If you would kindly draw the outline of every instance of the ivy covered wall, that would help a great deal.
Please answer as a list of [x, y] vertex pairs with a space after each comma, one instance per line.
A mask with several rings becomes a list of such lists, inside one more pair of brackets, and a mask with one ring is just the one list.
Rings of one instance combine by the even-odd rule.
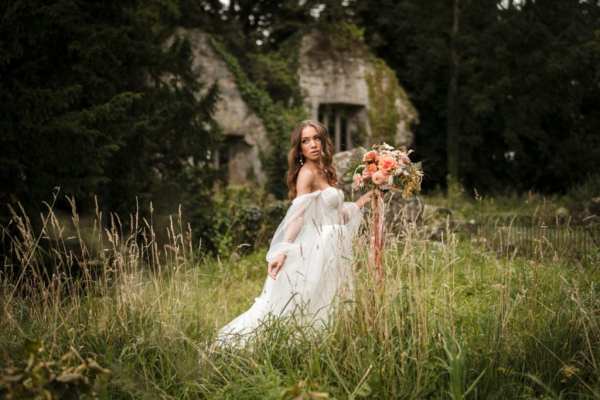
[[[301, 74], [328, 74], [323, 85], [340, 81], [346, 86], [357, 86], [358, 97], [351, 99], [339, 93], [335, 101], [342, 103], [365, 105], [370, 130], [361, 124], [357, 130], [352, 132], [352, 143], [365, 144], [384, 141], [396, 144], [399, 126], [409, 129], [412, 122], [417, 119], [417, 114], [393, 72], [384, 62], [370, 53], [363, 40], [361, 29], [352, 24], [345, 22], [337, 25], [330, 24], [319, 29], [313, 28], [304, 32], [299, 32], [289, 38], [276, 49], [265, 52], [249, 52], [241, 58], [235, 56], [218, 36], [210, 36], [210, 45], [227, 66], [233, 76], [242, 98], [263, 122], [267, 133], [268, 146], [261, 146], [260, 159], [267, 177], [268, 190], [279, 198], [285, 198], [287, 191], [285, 181], [290, 132], [299, 121], [315, 115], [314, 102], [327, 101], [327, 93], [316, 94], [317, 100], [301, 82]], [[310, 50], [303, 48], [306, 35], [312, 35]], [[308, 56], [310, 66], [306, 65]]]
[[[262, 164], [268, 178], [268, 189], [278, 198], [285, 198], [287, 194], [286, 178], [287, 164], [287, 152], [289, 148], [289, 135], [295, 125], [300, 121], [307, 118], [308, 114], [303, 106], [299, 104], [286, 104], [282, 101], [274, 101], [270, 94], [251, 80], [238, 61], [232, 54], [228, 52], [223, 43], [217, 38], [212, 36], [210, 42], [212, 47], [225, 62], [232, 73], [242, 97], [252, 109], [262, 120], [265, 126], [269, 142], [267, 146], [262, 146], [260, 154]], [[298, 96], [299, 91], [295, 88], [297, 84], [282, 68], [281, 62], [274, 62], [280, 69], [281, 86], [285, 92]], [[268, 58], [264, 57], [257, 57], [260, 61], [267, 62]]]

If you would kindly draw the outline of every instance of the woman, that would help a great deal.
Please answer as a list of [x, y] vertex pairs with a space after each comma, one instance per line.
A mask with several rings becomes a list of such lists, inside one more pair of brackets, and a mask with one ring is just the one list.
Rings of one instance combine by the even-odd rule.
[[369, 201], [372, 193], [368, 192], [355, 202], [343, 202], [344, 193], [335, 187], [337, 181], [335, 169], [332, 165], [332, 143], [324, 126], [317, 121], [308, 120], [300, 123], [293, 131], [291, 137], [291, 149], [288, 155], [288, 173], [287, 182], [292, 203], [273, 237], [266, 257], [268, 264], [268, 275], [261, 294], [250, 308], [221, 329], [218, 334], [218, 343], [243, 344], [267, 316], [288, 316], [292, 314], [303, 323], [324, 325], [335, 303], [336, 295], [348, 297], [352, 295], [353, 285], [351, 266], [352, 240], [358, 229], [362, 218], [362, 209]]

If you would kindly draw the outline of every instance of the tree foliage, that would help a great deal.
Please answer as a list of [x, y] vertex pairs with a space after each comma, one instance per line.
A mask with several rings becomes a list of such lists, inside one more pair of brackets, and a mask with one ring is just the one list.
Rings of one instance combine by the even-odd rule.
[[[486, 191], [520, 190], [561, 191], [579, 182], [590, 172], [600, 167], [600, 122], [593, 106], [600, 98], [600, 25], [600, 6], [599, 2], [574, 0], [560, 1], [542, 0], [521, 2], [489, 0], [482, 1], [462, 0], [460, 10], [461, 22], [456, 45], [460, 64], [458, 81], [459, 139], [458, 154], [460, 179], [464, 185]], [[401, 83], [406, 87], [420, 114], [420, 123], [416, 130], [416, 148], [425, 165], [428, 186], [443, 185], [447, 171], [446, 132], [449, 115], [446, 101], [450, 82], [450, 52], [453, 2], [403, 0], [399, 1], [384, 1], [377, 8], [364, 1], [358, 5], [358, 14], [366, 32], [367, 42], [395, 69]]]
[[[32, 208], [49, 198], [55, 186], [80, 199], [91, 199], [95, 193], [107, 209], [129, 210], [136, 198], [157, 199], [157, 191], [180, 194], [190, 208], [209, 201], [213, 174], [208, 172], [209, 151], [219, 141], [219, 129], [211, 117], [218, 92], [216, 86], [198, 96], [202, 77], [190, 73], [190, 45], [182, 38], [172, 39], [173, 28], [178, 25], [201, 28], [216, 35], [233, 55], [254, 93], [261, 93], [255, 106], [267, 125], [275, 154], [264, 159], [274, 193], [283, 196], [285, 189], [272, 182], [283, 181], [288, 132], [301, 114], [302, 97], [297, 80], [295, 47], [303, 32], [314, 27], [333, 30], [341, 23], [357, 24], [372, 49], [391, 66], [421, 116], [415, 132], [417, 155], [422, 159], [426, 173], [425, 187], [444, 186], [448, 163], [448, 121], [456, 121], [458, 145], [450, 150], [458, 161], [458, 177], [464, 185], [483, 191], [521, 190], [562, 191], [600, 167], [600, 115], [596, 110], [600, 92], [600, 4], [596, 1], [572, 0], [503, 1], [499, 0], [460, 0], [460, 27], [452, 36], [454, 2], [430, 0], [382, 0], [375, 5], [367, 0], [337, 0], [285, 2], [233, 0], [226, 4], [216, 0], [166, 0], [138, 1], [18, 0], [2, 3], [0, 31], [0, 168], [0, 204], [22, 201]], [[451, 47], [455, 48], [459, 69], [452, 70]], [[456, 77], [456, 93], [449, 97], [451, 77]], [[448, 98], [456, 98], [450, 111]]]
[[199, 160], [205, 159], [206, 146], [218, 137], [211, 115], [217, 92], [213, 87], [204, 98], [196, 98], [193, 93], [199, 88], [199, 77], [191, 75], [189, 43], [178, 38], [167, 47], [165, 40], [170, 34], [169, 24], [178, 18], [178, 3], [166, 0], [146, 2], [136, 0], [95, 2], [26, 0], [2, 3], [0, 32], [0, 100], [1, 130], [0, 177], [4, 183], [0, 191], [0, 203], [19, 201], [34, 207], [49, 199], [54, 187], [59, 186], [65, 194], [85, 200], [97, 193], [107, 208], [126, 211], [137, 197], [149, 197], [158, 183], [172, 178], [180, 173], [187, 157], [192, 156]]

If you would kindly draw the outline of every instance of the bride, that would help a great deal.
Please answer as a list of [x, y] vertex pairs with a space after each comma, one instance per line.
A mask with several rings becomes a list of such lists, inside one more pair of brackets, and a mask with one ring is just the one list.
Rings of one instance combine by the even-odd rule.
[[217, 342], [221, 344], [236, 344], [243, 345], [269, 315], [280, 317], [293, 316], [302, 323], [325, 325], [338, 297], [351, 299], [353, 292], [353, 279], [351, 267], [352, 241], [362, 220], [362, 208], [370, 199], [372, 192], [366, 193], [355, 202], [344, 202], [344, 193], [335, 186], [337, 182], [336, 172], [332, 164], [332, 143], [324, 126], [317, 121], [308, 120], [300, 123], [291, 133], [291, 148], [288, 154], [288, 171], [287, 182], [292, 202], [283, 220], [275, 231], [266, 258], [268, 265], [268, 274], [262, 292], [249, 309], [222, 328], [218, 333]]

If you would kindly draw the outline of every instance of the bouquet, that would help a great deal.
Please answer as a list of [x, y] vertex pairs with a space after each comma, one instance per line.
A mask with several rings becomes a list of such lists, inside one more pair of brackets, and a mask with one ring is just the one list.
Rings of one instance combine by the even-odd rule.
[[356, 190], [365, 188], [366, 186], [372, 188], [385, 192], [389, 190], [401, 190], [404, 198], [410, 197], [414, 193], [419, 192], [423, 174], [422, 170], [410, 160], [409, 156], [412, 152], [412, 150], [395, 149], [384, 142], [382, 145], [374, 145], [371, 150], [365, 153], [363, 157], [362, 162], [354, 171], [352, 189]]
[[383, 282], [383, 264], [382, 260], [384, 243], [384, 210], [383, 193], [389, 190], [401, 190], [403, 198], [407, 198], [420, 190], [423, 173], [419, 166], [412, 163], [409, 156], [412, 151], [398, 150], [384, 143], [380, 145], [375, 145], [363, 156], [362, 163], [354, 170], [352, 190], [367, 188], [375, 189], [372, 199], [372, 214], [370, 255], [371, 263], [374, 267], [379, 282]]

